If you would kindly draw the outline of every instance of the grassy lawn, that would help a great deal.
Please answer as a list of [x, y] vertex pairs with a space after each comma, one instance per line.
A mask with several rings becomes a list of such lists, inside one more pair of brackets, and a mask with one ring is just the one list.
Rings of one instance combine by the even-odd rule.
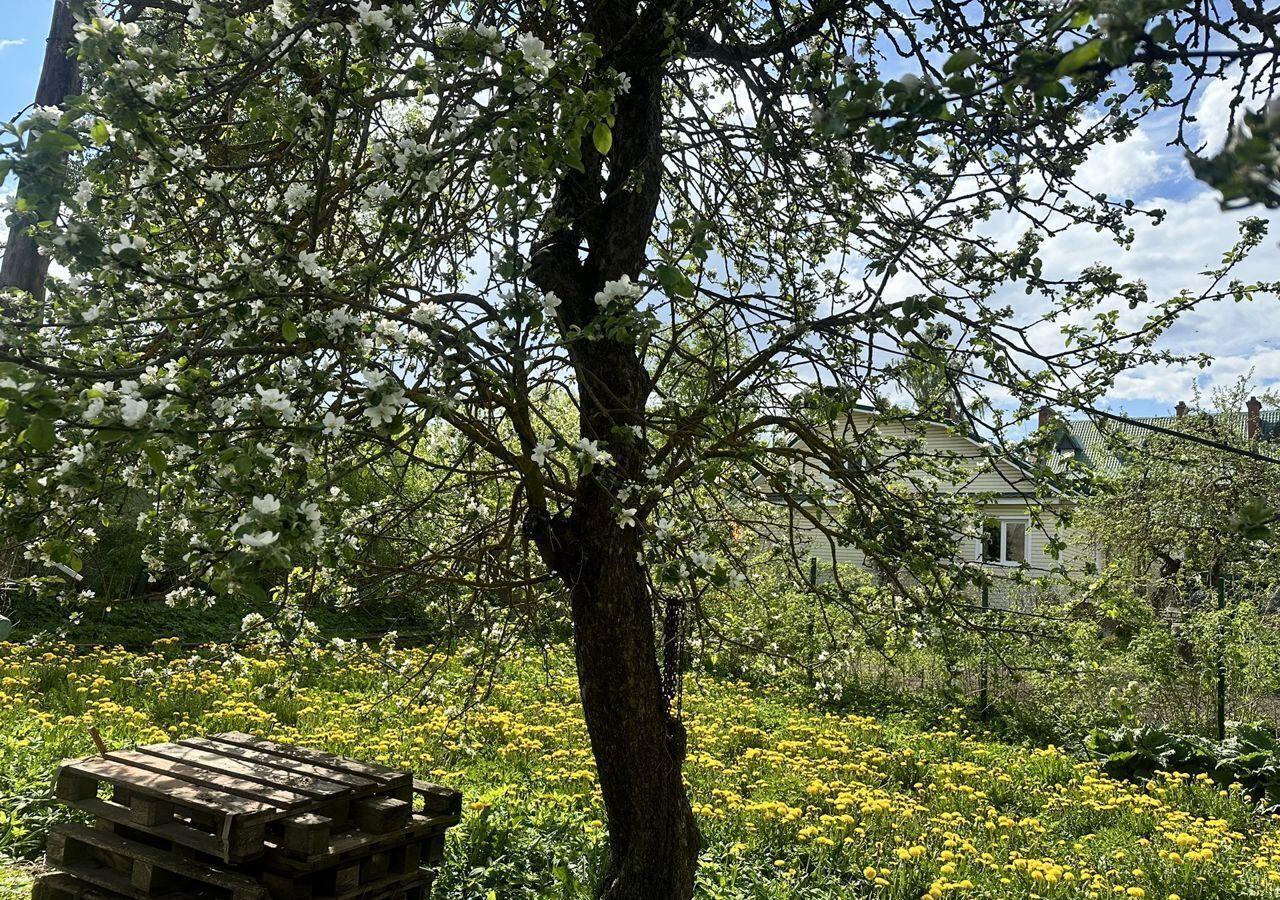
[[[684, 708], [691, 735], [688, 779], [706, 840], [699, 895], [712, 898], [1131, 897], [1229, 898], [1280, 897], [1280, 820], [1256, 816], [1240, 793], [1178, 775], [1136, 785], [1113, 780], [1065, 752], [1001, 744], [964, 731], [958, 722], [923, 731], [909, 722], [831, 713], [780, 691], [689, 676]], [[95, 723], [110, 746], [237, 729], [403, 766], [466, 792], [465, 823], [453, 831], [439, 894], [449, 898], [585, 897], [604, 856], [601, 814], [569, 662], [563, 655], [516, 654], [504, 662], [483, 701], [459, 715], [475, 687], [469, 666], [418, 650], [396, 652], [387, 667], [372, 654], [345, 658], [330, 651], [298, 656], [252, 652], [229, 659], [214, 648], [194, 653], [163, 642], [147, 653], [0, 645], [0, 849], [12, 856], [34, 855], [49, 824], [66, 814], [47, 800], [49, 779], [59, 758], [93, 752], [87, 726]], [[20, 876], [9, 871], [0, 881], [2, 898]], [[425, 672], [434, 673], [427, 691], [418, 690]]]

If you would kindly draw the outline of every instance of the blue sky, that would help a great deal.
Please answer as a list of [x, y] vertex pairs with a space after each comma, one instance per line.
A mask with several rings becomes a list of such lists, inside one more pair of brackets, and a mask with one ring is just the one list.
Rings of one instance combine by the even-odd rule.
[[9, 120], [33, 99], [41, 65], [53, 6], [52, 0], [0, 0], [0, 120]]
[[[1124, 194], [1144, 204], [1161, 206], [1169, 212], [1167, 222], [1158, 228], [1140, 227], [1132, 252], [1125, 253], [1094, 233], [1078, 229], [1052, 241], [1045, 248], [1046, 267], [1067, 274], [1099, 261], [1111, 264], [1128, 276], [1146, 280], [1153, 296], [1167, 296], [1198, 282], [1198, 273], [1216, 263], [1233, 242], [1240, 214], [1222, 214], [1213, 193], [1192, 178], [1180, 151], [1166, 146], [1171, 123], [1152, 118], [1124, 145], [1099, 146], [1082, 169], [1081, 180], [1115, 196]], [[1280, 302], [1268, 297], [1246, 305], [1220, 304], [1199, 309], [1176, 325], [1163, 345], [1179, 352], [1210, 352], [1218, 361], [1205, 373], [1196, 368], [1141, 370], [1123, 378], [1111, 395], [1110, 407], [1136, 415], [1165, 414], [1181, 399], [1189, 399], [1196, 380], [1204, 387], [1228, 383], [1252, 370], [1257, 385], [1280, 387]], [[9, 120], [33, 99], [54, 0], [0, 0], [0, 120]], [[1202, 138], [1211, 145], [1219, 144], [1225, 134], [1230, 85], [1219, 81], [1203, 92], [1194, 108]], [[1271, 220], [1271, 237], [1238, 272], [1244, 280], [1279, 280], [1280, 212], [1249, 211]]]

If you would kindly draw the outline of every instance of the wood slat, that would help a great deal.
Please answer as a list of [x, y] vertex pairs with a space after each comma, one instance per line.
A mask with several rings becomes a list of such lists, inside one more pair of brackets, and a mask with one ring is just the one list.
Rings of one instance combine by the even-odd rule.
[[276, 808], [263, 802], [242, 797], [209, 787], [202, 786], [127, 764], [98, 757], [89, 757], [84, 759], [64, 762], [59, 771], [92, 778], [200, 810], [223, 816], [230, 814], [240, 817], [255, 817], [275, 812]]
[[76, 844], [95, 848], [105, 856], [131, 860], [136, 872], [139, 865], [172, 874], [196, 883], [221, 889], [239, 900], [266, 897], [265, 889], [253, 878], [176, 855], [112, 833], [88, 828], [77, 823], [55, 826], [50, 842], [50, 861], [76, 876], [116, 891], [134, 896], [149, 896], [150, 892], [119, 872], [106, 868], [96, 868], [75, 861], [70, 849]]
[[304, 858], [287, 856], [281, 852], [268, 851], [263, 864], [268, 868], [279, 871], [309, 872], [333, 866], [353, 859], [357, 859], [369, 853], [416, 842], [420, 843], [435, 836], [444, 834], [447, 828], [457, 823], [457, 816], [428, 816], [414, 815], [406, 827], [395, 833], [378, 835], [357, 831], [333, 834], [325, 852]]
[[442, 813], [460, 815], [462, 806], [462, 794], [457, 790], [433, 783], [415, 778], [412, 782], [412, 791], [422, 799], [424, 813]]
[[369, 778], [327, 767], [314, 765], [275, 754], [209, 738], [192, 738], [177, 742], [183, 745], [253, 762], [265, 767], [264, 772], [272, 769], [284, 772], [292, 772], [334, 783], [334, 788], [324, 796], [331, 796], [358, 788], [380, 788], [382, 783]]
[[243, 779], [202, 767], [172, 760], [155, 755], [150, 751], [136, 751], [115, 751], [107, 754], [107, 759], [121, 762], [151, 771], [251, 799], [258, 800], [284, 810], [308, 803], [311, 798], [306, 795], [258, 781]]
[[32, 900], [119, 900], [119, 895], [104, 890], [88, 882], [83, 881], [65, 873], [55, 872], [44, 874], [36, 878], [32, 891]]
[[411, 776], [403, 771], [373, 763], [338, 756], [309, 748], [287, 745], [239, 732], [229, 732], [211, 736], [215, 740], [240, 746], [273, 753], [295, 760], [319, 765], [382, 782], [389, 786], [409, 783]]
[[412, 873], [404, 874], [388, 875], [373, 881], [363, 882], [353, 889], [337, 892], [324, 900], [350, 900], [350, 898], [365, 897], [385, 892], [393, 888], [406, 889], [434, 876], [429, 870], [420, 869]]
[[176, 743], [165, 743], [140, 747], [137, 751], [167, 759], [184, 763], [245, 780], [279, 787], [296, 794], [303, 799], [323, 798], [332, 795], [336, 789], [345, 789], [336, 782], [322, 780], [277, 769], [266, 770], [243, 759]]
[[98, 797], [76, 803], [77, 808], [108, 822], [146, 833], [212, 856], [224, 856], [224, 849], [218, 836], [178, 821], [143, 827], [132, 820], [130, 808]]

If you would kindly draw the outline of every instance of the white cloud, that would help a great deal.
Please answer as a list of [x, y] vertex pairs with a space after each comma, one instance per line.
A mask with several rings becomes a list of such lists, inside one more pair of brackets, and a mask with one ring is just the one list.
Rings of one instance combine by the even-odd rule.
[[[1193, 133], [1197, 142], [1204, 145], [1203, 154], [1213, 154], [1222, 149], [1232, 125], [1239, 123], [1240, 117], [1245, 110], [1254, 111], [1263, 108], [1271, 95], [1265, 80], [1241, 79], [1238, 67], [1233, 67], [1222, 77], [1214, 79], [1202, 90], [1194, 108], [1196, 122]], [[1231, 101], [1238, 96], [1245, 98], [1233, 108]]]
[[[1128, 278], [1144, 280], [1153, 301], [1169, 298], [1183, 289], [1207, 290], [1211, 280], [1201, 273], [1220, 264], [1222, 254], [1235, 244], [1239, 220], [1253, 214], [1269, 220], [1270, 236], [1229, 276], [1247, 283], [1276, 281], [1275, 246], [1280, 234], [1280, 213], [1257, 210], [1223, 213], [1210, 189], [1203, 188], [1184, 200], [1159, 199], [1158, 204], [1168, 212], [1162, 225], [1140, 224], [1135, 229], [1135, 239], [1129, 252], [1120, 249], [1104, 234], [1085, 229], [1073, 229], [1045, 245], [1045, 272], [1067, 277], [1096, 262], [1108, 264]], [[1170, 404], [1189, 397], [1195, 380], [1204, 388], [1224, 385], [1253, 370], [1254, 382], [1260, 387], [1280, 385], [1280, 304], [1273, 295], [1263, 295], [1250, 302], [1216, 301], [1204, 303], [1178, 320], [1157, 345], [1180, 355], [1209, 353], [1215, 361], [1204, 371], [1198, 365], [1137, 368], [1119, 379], [1111, 394], [1111, 400], [1144, 400]], [[1121, 305], [1121, 321], [1136, 326], [1151, 310], [1141, 307], [1132, 311]]]
[[0, 39], [0, 52], [10, 47], [25, 45], [26, 41], [25, 37], [20, 39]]
[[1177, 170], [1146, 129], [1140, 128], [1123, 143], [1109, 142], [1096, 146], [1077, 171], [1075, 181], [1089, 193], [1105, 193], [1110, 196], [1138, 196], [1157, 185], [1177, 177]]

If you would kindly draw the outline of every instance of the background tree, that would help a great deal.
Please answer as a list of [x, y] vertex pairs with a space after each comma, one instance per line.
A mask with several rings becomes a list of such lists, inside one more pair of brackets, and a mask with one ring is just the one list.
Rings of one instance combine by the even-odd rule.
[[[1250, 583], [1274, 586], [1280, 574], [1279, 558], [1266, 521], [1280, 491], [1280, 463], [1273, 461], [1272, 442], [1248, 435], [1246, 403], [1253, 395], [1243, 379], [1230, 388], [1217, 390], [1203, 403], [1198, 395], [1185, 416], [1174, 421], [1174, 430], [1204, 439], [1205, 443], [1183, 440], [1174, 435], [1113, 433], [1109, 449], [1120, 457], [1121, 467], [1114, 476], [1099, 478], [1079, 510], [1079, 522], [1091, 535], [1114, 570], [1144, 588], [1158, 608], [1174, 602], [1184, 607], [1213, 592], [1220, 578], [1231, 577], [1242, 590]], [[1270, 436], [1270, 423], [1257, 423]]]
[[[16, 173], [32, 200], [11, 219], [60, 264], [43, 305], [17, 292], [0, 341], [2, 524], [36, 559], [74, 566], [114, 510], [101, 501], [120, 480], [152, 501], [136, 521], [155, 554], [184, 560], [175, 603], [226, 593], [261, 595], [299, 565], [335, 581], [361, 568], [361, 537], [377, 531], [384, 506], [362, 505], [343, 486], [353, 472], [377, 469], [394, 495], [438, 429], [455, 431], [457, 454], [420, 503], [464, 507], [484, 483], [494, 499], [463, 532], [403, 563], [426, 577], [442, 556], [474, 555], [477, 585], [522, 541], [537, 553], [526, 578], [559, 585], [567, 595], [583, 704], [607, 816], [612, 855], [598, 890], [609, 899], [690, 897], [700, 837], [680, 777], [685, 748], [674, 659], [700, 586], [733, 578], [733, 511], [773, 503], [790, 523], [859, 547], [936, 617], [973, 572], [949, 564], [968, 512], [931, 491], [947, 461], [912, 466], [919, 440], [832, 426], [850, 402], [877, 405], [897, 378], [885, 357], [935, 320], [949, 323], [961, 370], [1000, 381], [1028, 411], [1048, 392], [1068, 405], [1096, 399], [1122, 369], [1167, 358], [1155, 341], [1179, 313], [1203, 301], [1269, 289], [1230, 281], [1230, 265], [1262, 239], [1262, 223], [1250, 220], [1222, 265], [1180, 295], [1158, 299], [1103, 265], [1066, 278], [1042, 275], [1040, 245], [1070, 227], [1102, 228], [1126, 244], [1129, 216], [1159, 213], [1079, 189], [1072, 174], [1092, 145], [1129, 135], [1142, 117], [1174, 106], [1229, 64], [1274, 74], [1277, 47], [1238, 26], [1250, 7], [1140, 2], [1048, 8], [1016, 2], [750, 4], [449, 2], [445, 0], [122, 2], [91, 10], [80, 0], [76, 53], [86, 92], [11, 129], [0, 174]], [[1004, 245], [979, 223], [1010, 213], [1026, 224], [1016, 245]], [[43, 161], [62, 151], [85, 171], [77, 184]], [[815, 515], [818, 497], [834, 501], [836, 515]]]

